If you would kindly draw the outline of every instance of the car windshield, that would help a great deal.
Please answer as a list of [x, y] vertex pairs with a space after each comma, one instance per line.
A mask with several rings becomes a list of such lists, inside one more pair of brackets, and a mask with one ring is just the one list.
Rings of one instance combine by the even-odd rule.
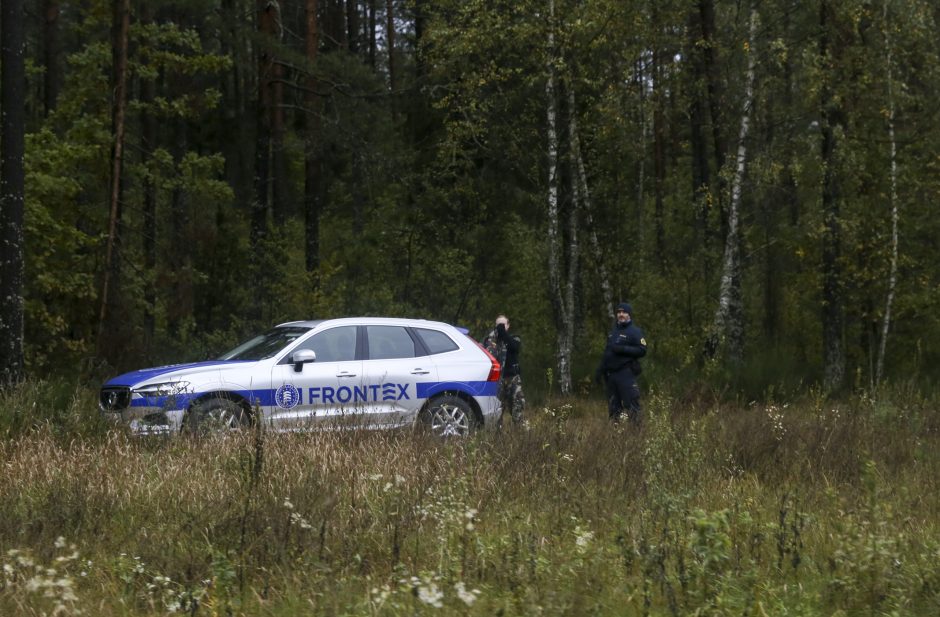
[[310, 331], [311, 327], [291, 326], [274, 328], [243, 343], [221, 356], [219, 360], [260, 360], [270, 358], [301, 336]]

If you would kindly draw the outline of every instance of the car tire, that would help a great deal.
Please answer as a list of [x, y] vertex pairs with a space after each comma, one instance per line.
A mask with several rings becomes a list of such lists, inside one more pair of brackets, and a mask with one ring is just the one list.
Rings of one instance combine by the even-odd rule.
[[454, 437], [466, 437], [477, 428], [477, 419], [468, 403], [459, 397], [452, 395], [441, 395], [431, 400], [421, 415], [420, 419], [424, 427], [430, 431], [432, 435], [443, 438]]
[[239, 430], [249, 425], [248, 416], [242, 405], [237, 402], [225, 397], [212, 397], [193, 404], [187, 413], [182, 429], [189, 434], [200, 435]]

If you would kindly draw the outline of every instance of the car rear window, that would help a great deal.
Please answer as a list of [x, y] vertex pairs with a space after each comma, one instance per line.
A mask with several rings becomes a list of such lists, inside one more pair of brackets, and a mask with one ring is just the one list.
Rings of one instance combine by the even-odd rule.
[[422, 328], [415, 328], [415, 330], [428, 350], [430, 354], [439, 354], [459, 349], [459, 346], [447, 335], [440, 331]]

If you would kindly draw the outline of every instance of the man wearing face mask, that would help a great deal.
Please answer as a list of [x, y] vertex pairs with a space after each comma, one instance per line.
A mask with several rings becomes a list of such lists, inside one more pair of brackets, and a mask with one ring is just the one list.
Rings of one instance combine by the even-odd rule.
[[625, 410], [631, 422], [635, 425], [641, 425], [640, 393], [636, 378], [642, 372], [639, 359], [646, 355], [647, 344], [642, 330], [633, 323], [631, 306], [625, 302], [617, 305], [615, 325], [608, 337], [601, 361], [595, 375], [596, 381], [606, 383], [609, 417], [612, 422], [620, 422]]

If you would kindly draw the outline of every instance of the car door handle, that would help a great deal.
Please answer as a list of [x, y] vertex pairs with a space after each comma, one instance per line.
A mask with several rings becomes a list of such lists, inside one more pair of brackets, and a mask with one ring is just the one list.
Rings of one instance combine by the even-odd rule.
[[411, 374], [416, 375], [424, 375], [429, 374], [430, 371], [421, 369], [422, 368], [417, 368], [411, 372]]
[[356, 374], [351, 373], [347, 372], [337, 373], [337, 378], [345, 378], [356, 377]]

